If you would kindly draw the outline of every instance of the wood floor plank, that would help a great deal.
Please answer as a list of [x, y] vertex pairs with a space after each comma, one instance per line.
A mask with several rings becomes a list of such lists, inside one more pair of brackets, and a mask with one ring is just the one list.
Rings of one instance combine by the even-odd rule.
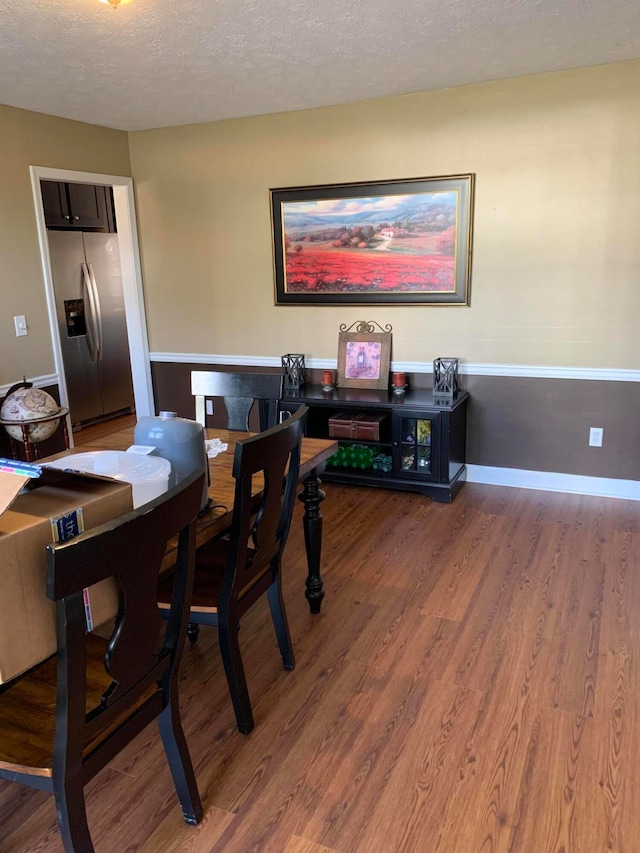
[[[390, 600], [386, 607], [380, 607], [358, 639], [353, 643], [347, 654], [348, 661], [356, 661], [392, 673], [396, 677], [420, 673], [423, 678], [435, 678], [442, 661], [449, 653], [449, 649], [458, 627], [456, 623], [423, 615], [417, 608], [408, 606], [403, 601], [395, 607]], [[421, 649], [423, 654], [416, 654], [416, 649]]]
[[469, 732], [463, 762], [452, 769], [453, 785], [433, 851], [439, 853], [452, 849], [468, 851], [505, 849], [513, 824], [518, 791], [526, 765], [528, 744], [539, 707], [539, 699], [545, 674], [547, 645], [540, 625], [536, 634], [522, 643], [520, 634], [505, 634], [496, 646], [494, 664], [486, 679], [483, 699]]
[[408, 742], [419, 723], [419, 718], [427, 696], [434, 687], [420, 671], [410, 676], [400, 676], [367, 667], [360, 693], [347, 702], [346, 714], [359, 720], [361, 724], [350, 743], [348, 755], [338, 754], [334, 746], [335, 736], [329, 727], [326, 742], [330, 752], [318, 751], [311, 759], [311, 768], [327, 766], [326, 778], [332, 782], [324, 786], [317, 785], [318, 771], [314, 769], [312, 776], [313, 785], [305, 785], [305, 800], [310, 817], [303, 834], [330, 846], [348, 850], [353, 849], [377, 806], [377, 800], [397, 762], [406, 751]]
[[298, 836], [291, 836], [283, 853], [340, 853], [337, 850], [328, 848]]
[[50, 795], [27, 787], [0, 781], [0, 851], [6, 848], [6, 839], [11, 837], [14, 832], [19, 832], [27, 824], [32, 824], [36, 814], [41, 808], [50, 815], [52, 822], [56, 819]]
[[[442, 815], [454, 779], [448, 768], [461, 765], [469, 730], [480, 700], [480, 694], [461, 687], [431, 682], [422, 705], [402, 749], [376, 787], [380, 792], [378, 799], [372, 801], [370, 792], [364, 804], [357, 794], [357, 774], [341, 788], [333, 809], [325, 820], [323, 843], [345, 846], [347, 850], [365, 853], [409, 853], [413, 851], [430, 849], [433, 827]], [[346, 814], [342, 806], [353, 803]]]
[[[57, 826], [55, 808], [51, 796], [47, 796], [45, 802], [34, 797], [41, 792], [28, 790], [26, 799], [32, 806], [28, 813], [23, 819], [20, 826], [15, 826], [14, 822], [0, 824], [0, 852], [5, 853], [65, 853]], [[14, 784], [12, 788], [18, 787]]]
[[[526, 634], [536, 629], [537, 622], [542, 619], [544, 623], [543, 635], [544, 639], [550, 639], [555, 635], [566, 587], [572, 575], [572, 563], [569, 551], [569, 547], [572, 525], [567, 522], [554, 522], [532, 527], [532, 536], [539, 537], [540, 544], [535, 553], [531, 572], [533, 579], [529, 595], [523, 601], [520, 595], [519, 600], [521, 605], [519, 609], [515, 600], [509, 616], [510, 626]], [[519, 615], [519, 621], [515, 622], [515, 614]]]
[[584, 716], [592, 716], [594, 708], [600, 637], [600, 625], [603, 605], [605, 578], [605, 568], [601, 558], [600, 532], [592, 528], [586, 535], [576, 537], [575, 532], [565, 546], [567, 557], [564, 564], [564, 578], [557, 578], [558, 583], [563, 583], [563, 591], [559, 594], [558, 621], [551, 642], [551, 653], [549, 679], [549, 700], [550, 706]]
[[[257, 726], [249, 737], [238, 734], [214, 631], [202, 630], [197, 645], [185, 648], [180, 675], [182, 716], [206, 813], [200, 828], [184, 824], [155, 724], [150, 726], [86, 787], [87, 811], [97, 853], [377, 853], [636, 853], [640, 848], [640, 527], [638, 503], [468, 484], [449, 506], [419, 496], [329, 484], [324, 504], [323, 570], [326, 593], [321, 615], [310, 615], [304, 592], [306, 565], [301, 519], [302, 506], [298, 506], [284, 560], [283, 583], [297, 663], [294, 672], [283, 671], [267, 606], [262, 601], [243, 618], [240, 639]], [[0, 853], [62, 853], [51, 797], [0, 780]]]
[[[333, 641], [327, 640], [327, 655], [318, 655], [318, 648], [299, 654], [296, 669], [277, 682], [255, 707], [257, 724], [256, 732], [247, 738], [236, 732], [219, 743], [216, 734], [217, 728], [207, 724], [206, 716], [199, 719], [203, 749], [197, 765], [201, 787], [210, 802], [228, 811], [239, 811], [249, 801], [259, 795], [261, 788], [269, 782], [274, 774], [284, 773], [283, 764], [304, 762], [323, 739], [326, 719], [338, 719], [339, 725], [331, 731], [339, 743], [349, 735], [349, 724], [359, 725], [358, 721], [339, 715], [346, 699], [358, 694], [358, 686], [365, 671], [363, 667], [349, 666], [345, 660], [350, 634], [344, 635], [334, 631]], [[338, 609], [350, 623], [355, 637], [370, 617], [372, 610], [368, 605], [353, 606], [352, 615], [343, 602]], [[211, 743], [207, 745], [203, 736], [210, 731]], [[288, 784], [291, 776], [288, 771], [285, 775]]]
[[[512, 550], [506, 547], [497, 548], [494, 543], [489, 551], [484, 551], [475, 568], [478, 577], [473, 598], [469, 604], [456, 638], [452, 643], [450, 655], [442, 661], [439, 678], [447, 682], [482, 689], [489, 669], [493, 668], [495, 658], [494, 647], [506, 629], [506, 621], [520, 574], [520, 568], [514, 558]], [[494, 535], [502, 541], [509, 536], [511, 520], [503, 518], [494, 530]]]
[[639, 661], [626, 654], [609, 653], [601, 657], [594, 716], [598, 747], [596, 784], [591, 800], [588, 804], [588, 811], [599, 815], [603, 833], [595, 840], [604, 849], [625, 852], [640, 849], [640, 775], [637, 758], [640, 750], [640, 680]]
[[603, 557], [606, 578], [604, 595], [600, 647], [600, 651], [624, 654], [636, 657], [640, 652], [640, 573], [637, 569], [640, 564], [640, 535], [626, 531], [622, 532], [614, 531], [609, 537], [603, 548]]
[[468, 528], [455, 546], [448, 549], [446, 559], [443, 563], [443, 569], [422, 610], [425, 615], [457, 621], [462, 619], [481, 580], [484, 569], [494, 557], [493, 531], [499, 519], [494, 515], [480, 514], [470, 522]]
[[605, 849], [594, 846], [594, 840], [601, 834], [602, 824], [597, 813], [588, 811], [587, 807], [596, 786], [593, 770], [597, 746], [595, 725], [592, 719], [542, 707], [534, 722], [528, 744], [526, 761], [509, 836], [502, 848], [513, 853], [523, 850], [535, 849], [537, 853]]
[[201, 823], [197, 827], [185, 826], [178, 809], [174, 810], [165, 820], [158, 824], [149, 837], [140, 848], [140, 853], [204, 853], [204, 851], [213, 851], [227, 828], [234, 820], [238, 819], [236, 815], [211, 806], [207, 810]]

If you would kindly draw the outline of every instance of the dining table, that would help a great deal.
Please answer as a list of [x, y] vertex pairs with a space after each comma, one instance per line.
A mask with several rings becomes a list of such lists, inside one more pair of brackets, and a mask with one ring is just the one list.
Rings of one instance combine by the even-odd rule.
[[[326, 496], [321, 486], [320, 476], [327, 460], [338, 448], [338, 441], [304, 437], [302, 442], [299, 475], [301, 491], [298, 497], [304, 507], [302, 519], [307, 561], [307, 576], [305, 582], [305, 593], [311, 613], [319, 614], [324, 596], [324, 584], [321, 572], [321, 562], [323, 519], [320, 507]], [[208, 492], [211, 504], [210, 509], [198, 518], [196, 540], [197, 548], [223, 534], [230, 528], [234, 505], [235, 483], [232, 471], [236, 443], [254, 434], [246, 432], [207, 428], [205, 432], [206, 439], [217, 439], [228, 448], [208, 460], [210, 479]], [[82, 452], [113, 450], [125, 451], [134, 444], [134, 427], [131, 426], [83, 443], [81, 447]], [[175, 560], [176, 543], [170, 543], [165, 558], [165, 565], [169, 567]], [[262, 484], [256, 480], [255, 487], [255, 499], [258, 504]], [[72, 449], [56, 455], [56, 459], [78, 452]]]

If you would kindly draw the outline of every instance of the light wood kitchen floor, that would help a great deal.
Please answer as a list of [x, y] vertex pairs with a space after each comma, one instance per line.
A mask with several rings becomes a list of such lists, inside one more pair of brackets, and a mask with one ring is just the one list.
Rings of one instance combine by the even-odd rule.
[[[184, 825], [154, 724], [87, 786], [87, 809], [97, 853], [134, 851], [336, 853], [591, 853], [640, 851], [640, 503], [467, 484], [451, 506], [414, 495], [327, 485], [323, 555], [326, 596], [321, 616], [310, 616], [303, 594], [304, 550], [298, 507], [285, 557], [285, 593], [297, 657], [295, 672], [282, 671], [266, 604], [261, 600], [244, 620], [241, 638], [256, 720], [256, 730], [248, 737], [237, 733], [213, 629], [202, 628], [198, 644], [185, 650], [181, 676], [183, 718], [207, 815], [199, 828]], [[0, 784], [0, 851], [60, 853], [51, 797], [4, 782]]]
[[137, 419], [135, 414], [126, 414], [90, 425], [73, 432], [74, 447], [78, 447], [109, 435], [121, 429], [129, 427], [136, 427]]

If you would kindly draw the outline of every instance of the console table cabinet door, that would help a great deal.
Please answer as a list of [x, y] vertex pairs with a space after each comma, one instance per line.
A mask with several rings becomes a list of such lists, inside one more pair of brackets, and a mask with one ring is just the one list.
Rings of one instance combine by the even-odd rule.
[[441, 418], [440, 413], [402, 411], [392, 413], [393, 449], [393, 476], [421, 481], [440, 482]]

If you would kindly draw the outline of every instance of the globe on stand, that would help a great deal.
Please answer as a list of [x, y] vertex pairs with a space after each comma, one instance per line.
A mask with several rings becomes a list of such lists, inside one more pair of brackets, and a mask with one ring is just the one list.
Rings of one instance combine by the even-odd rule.
[[[23, 381], [10, 388], [0, 408], [0, 421], [12, 440], [25, 444], [25, 452], [30, 462], [31, 450], [30, 445], [35, 445], [50, 438], [57, 430], [60, 420], [66, 416], [68, 410], [62, 409], [51, 395], [27, 382]], [[36, 450], [35, 457], [39, 456]]]

